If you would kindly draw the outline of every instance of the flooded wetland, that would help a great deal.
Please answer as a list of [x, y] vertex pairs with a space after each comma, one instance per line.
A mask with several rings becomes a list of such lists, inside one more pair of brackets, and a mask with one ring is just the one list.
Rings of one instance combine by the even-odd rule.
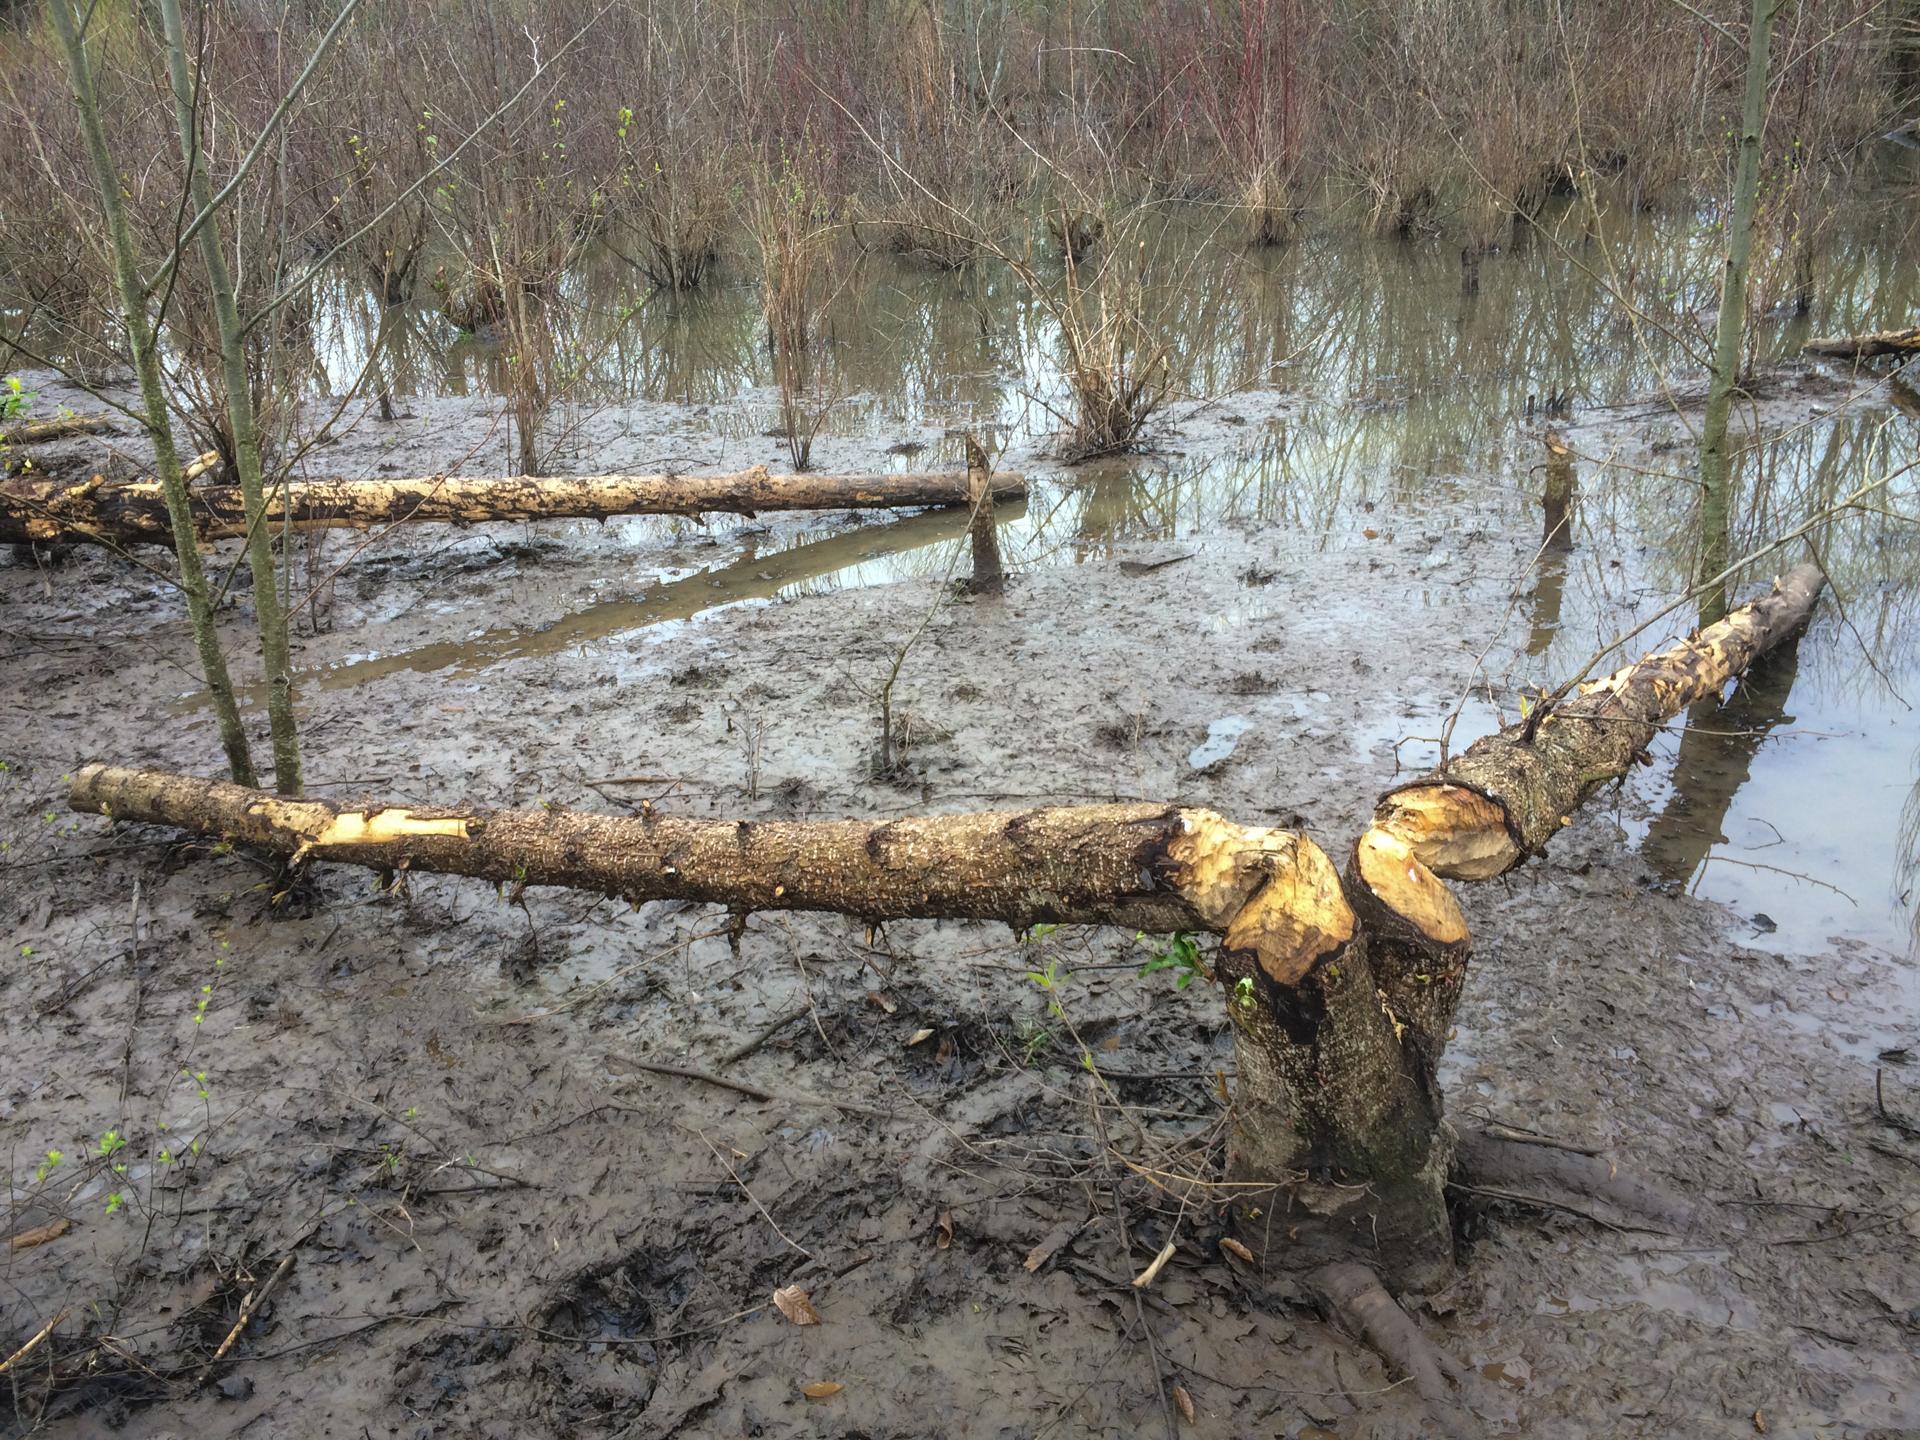
[[[1045, 205], [1001, 198], [995, 237], [946, 264], [958, 222], [794, 215], [792, 161], [682, 288], [654, 284], [623, 221], [574, 240], [540, 285], [464, 286], [445, 195], [405, 295], [343, 262], [315, 278], [257, 387], [270, 490], [415, 477], [746, 476], [763, 484], [956, 476], [953, 503], [440, 522], [273, 519], [199, 543], [232, 686], [211, 683], [172, 547], [68, 532], [0, 548], [0, 1117], [10, 1185], [0, 1299], [0, 1425], [9, 1436], [450, 1436], [1915, 1436], [1920, 1419], [1920, 391], [1904, 361], [1808, 355], [1808, 341], [1911, 326], [1920, 301], [1912, 155], [1888, 145], [1824, 201], [1812, 271], [1763, 244], [1743, 321], [1724, 535], [1712, 535], [1700, 462], [1729, 219], [1719, 201], [1642, 203], [1637, 175], [1583, 172], [1487, 233], [1468, 205], [1367, 225], [1328, 187], [1275, 244], [1248, 244], [1248, 198], [1142, 184], [1073, 255]], [[108, 412], [114, 428], [0, 450], [13, 478], [83, 488], [77, 500], [20, 500], [24, 525], [165, 472], [119, 332], [60, 310], [17, 255], [0, 322], [32, 418]], [[1623, 672], [1644, 656], [1735, 656], [1560, 796], [1549, 755]], [[245, 477], [206, 370], [161, 331], [184, 457], [218, 451], [195, 493]], [[1422, 1109], [1446, 1262], [1430, 1266], [1386, 1176]], [[277, 690], [249, 554], [263, 529], [289, 650]], [[1118, 437], [1088, 395], [1097, 368], [1148, 412]], [[1506, 807], [1466, 845], [1437, 821], [1414, 804]], [[226, 786], [224, 715], [236, 713], [261, 783]], [[1351, 1058], [1380, 1027], [1405, 1063], [1375, 1089]], [[291, 794], [278, 724], [291, 695], [304, 794]], [[980, 459], [1025, 490], [982, 505]], [[985, 518], [1005, 581], [976, 581]], [[1811, 612], [1777, 618], [1812, 573]]]

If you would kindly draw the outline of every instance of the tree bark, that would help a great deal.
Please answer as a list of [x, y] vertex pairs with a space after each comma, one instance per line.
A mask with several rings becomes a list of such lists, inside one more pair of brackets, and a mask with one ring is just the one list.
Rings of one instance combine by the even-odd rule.
[[1811, 339], [1803, 347], [1804, 353], [1819, 357], [1861, 360], [1889, 356], [1910, 357], [1920, 353], [1920, 325], [1908, 329]]
[[[478, 523], [563, 518], [603, 519], [630, 514], [762, 513], [770, 511], [905, 508], [967, 504], [967, 476], [951, 472], [830, 476], [773, 474], [758, 465], [748, 471], [719, 475], [622, 475], [497, 478], [457, 476], [364, 480], [295, 481], [265, 499], [265, 523], [275, 529], [365, 528], [404, 522]], [[21, 478], [0, 481], [0, 543], [71, 539], [118, 545], [175, 543], [161, 486], [152, 482], [108, 482], [96, 476], [82, 483]], [[201, 542], [246, 535], [245, 497], [235, 485], [198, 486], [191, 495], [191, 529]], [[1027, 493], [1024, 477], [1011, 473], [993, 476], [991, 491], [997, 499], [1018, 499]]]

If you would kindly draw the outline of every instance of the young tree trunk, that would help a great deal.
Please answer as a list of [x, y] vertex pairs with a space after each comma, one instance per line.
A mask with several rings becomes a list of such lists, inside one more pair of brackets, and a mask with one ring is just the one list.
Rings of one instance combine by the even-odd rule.
[[[47, 8], [68, 61], [69, 75], [94, 178], [100, 190], [103, 217], [113, 255], [116, 282], [146, 425], [155, 453], [156, 495], [166, 523], [160, 527], [176, 551], [182, 589], [197, 652], [215, 711], [217, 728], [234, 782], [253, 785], [254, 772], [196, 540], [187, 486], [178, 457], [163, 383], [156, 332], [146, 292], [139, 279], [131, 229], [126, 215], [121, 179], [112, 162], [100, 116], [92, 69], [70, 0], [54, 0]], [[48, 538], [24, 533], [20, 539]]]
[[[1702, 489], [1701, 540], [1695, 582], [1705, 586], [1728, 569], [1731, 510], [1731, 467], [1727, 433], [1734, 392], [1739, 378], [1751, 249], [1758, 195], [1773, 21], [1784, 0], [1752, 0], [1747, 77], [1743, 104], [1733, 208], [1726, 227], [1726, 248], [1715, 347], [1700, 440], [1699, 470]], [[1717, 582], [1701, 597], [1701, 625], [1712, 624], [1726, 613], [1725, 583]]]
[[[934, 507], [966, 504], [970, 496], [967, 475], [950, 472], [856, 475], [777, 475], [760, 466], [726, 475], [622, 475], [499, 478], [455, 476], [363, 480], [292, 480], [264, 499], [261, 530], [362, 529], [405, 522], [469, 524], [561, 518], [603, 519], [630, 514], [764, 513], [778, 511]], [[177, 543], [163, 486], [148, 481], [106, 482], [97, 477], [81, 483], [24, 477], [0, 481], [0, 543], [61, 538], [125, 545]], [[250, 521], [246, 498], [240, 487], [215, 485], [194, 489], [188, 513], [189, 532], [206, 541], [247, 535]], [[1027, 493], [1023, 476], [1007, 473], [993, 476], [990, 490], [997, 500], [1017, 500]]]
[[1240, 1232], [1272, 1267], [1313, 1271], [1360, 1259], [1397, 1289], [1425, 1289], [1445, 1280], [1454, 1258], [1443, 1191], [1455, 1152], [1436, 1077], [1472, 945], [1464, 914], [1441, 879], [1496, 876], [1539, 850], [1592, 789], [1624, 774], [1655, 725], [1724, 681], [1804, 621], [1821, 587], [1818, 572], [1803, 566], [1764, 597], [1703, 634], [1618, 672], [1539, 722], [1481, 740], [1444, 771], [1386, 796], [1344, 873], [1304, 834], [1234, 824], [1207, 810], [1146, 804], [1064, 807], [866, 822], [726, 821], [336, 803], [282, 798], [223, 782], [90, 764], [77, 774], [69, 797], [73, 809], [226, 837], [286, 856], [463, 875], [519, 885], [568, 885], [638, 901], [680, 899], [746, 909], [835, 911], [871, 921], [912, 917], [1119, 925], [1150, 932], [1201, 931], [1222, 936], [1218, 968], [1236, 1040], [1237, 1077], [1228, 1166]]
[[[264, 667], [276, 790], [285, 795], [298, 795], [303, 787], [294, 700], [288, 623], [275, 569], [271, 533], [267, 521], [261, 448], [246, 352], [246, 339], [231, 274], [222, 246], [217, 216], [204, 223], [196, 238], [212, 294], [234, 458], [245, 520], [245, 552], [253, 581], [252, 596]], [[160, 0], [168, 69], [175, 102], [180, 147], [195, 210], [204, 214], [212, 209], [213, 190], [202, 152], [193, 85], [188, 72], [185, 33], [178, 0]]]

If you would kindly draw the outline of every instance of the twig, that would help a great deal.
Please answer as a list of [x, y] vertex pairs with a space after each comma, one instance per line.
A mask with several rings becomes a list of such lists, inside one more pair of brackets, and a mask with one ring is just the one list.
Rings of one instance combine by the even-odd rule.
[[[1111, 1149], [1101, 1112], [1099, 1092], [1094, 1087], [1099, 1082], [1089, 1077], [1089, 1098], [1121, 1244], [1123, 1269], [1130, 1264], [1131, 1242], [1124, 1207], [1111, 1163]], [[1178, 1440], [1178, 1429], [1163, 1377], [1157, 1342], [1147, 1318], [1143, 1296], [1143, 1281], [1137, 1281], [1129, 1287], [1138, 1320], [1146, 1340], [1160, 1408], [1168, 1440]], [[1168, 1256], [1164, 1253], [1151, 1269], [1156, 1271]], [[1151, 1281], [1151, 1272], [1143, 1280]]]
[[770, 1024], [764, 1027], [752, 1037], [725, 1054], [719, 1062], [722, 1068], [729, 1067], [757, 1051], [782, 1030], [807, 1012], [808, 1007], [803, 1005], [783, 1015]]
[[691, 1080], [730, 1090], [756, 1100], [834, 1108], [847, 1112], [887, 1119], [892, 1118], [892, 1112], [843, 1100], [800, 1093], [774, 1091], [690, 1067], [677, 1066], [620, 1056], [620, 1062], [646, 1072], [671, 1077]]
[[701, 1132], [696, 1132], [702, 1141], [726, 1169], [740, 1190], [759, 1211], [779, 1238], [790, 1247], [810, 1260], [817, 1261], [816, 1256], [785, 1233], [764, 1205], [760, 1202], [723, 1153]]
[[66, 1317], [69, 1311], [63, 1308], [50, 1320], [29, 1340], [5, 1360], [0, 1362], [0, 1374], [5, 1374], [43, 1342]]
[[1876, 1066], [1875, 1077], [1876, 1104], [1880, 1118], [1908, 1138], [1920, 1138], [1920, 1127], [1915, 1127], [1892, 1113], [1887, 1107], [1884, 1097], [1884, 1070]]
[[229, 1352], [260, 1306], [264, 1303], [292, 1265], [294, 1256], [290, 1250], [283, 1258], [265, 1284], [244, 1297], [236, 1321], [214, 1354], [205, 1364], [194, 1381], [191, 1390], [197, 1390], [205, 1384], [212, 1371]]

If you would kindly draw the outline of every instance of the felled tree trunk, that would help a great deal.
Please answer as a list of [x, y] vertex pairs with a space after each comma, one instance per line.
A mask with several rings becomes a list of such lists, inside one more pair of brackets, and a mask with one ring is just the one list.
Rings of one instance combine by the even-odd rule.
[[472, 876], [500, 883], [573, 886], [633, 900], [684, 899], [734, 908], [833, 911], [873, 921], [908, 917], [1121, 925], [1149, 932], [1198, 931], [1222, 936], [1218, 968], [1236, 1038], [1237, 1081], [1229, 1162], [1240, 1231], [1276, 1267], [1320, 1270], [1362, 1260], [1397, 1288], [1424, 1289], [1448, 1275], [1454, 1258], [1443, 1191], [1455, 1153], [1435, 1074], [1467, 970], [1471, 939], [1463, 912], [1442, 880], [1497, 876], [1540, 850], [1595, 787], [1625, 773], [1658, 724], [1726, 680], [1804, 621], [1822, 585], [1818, 570], [1802, 566], [1762, 598], [1699, 635], [1598, 682], [1539, 722], [1481, 740], [1444, 770], [1387, 795], [1341, 870], [1304, 834], [1234, 824], [1207, 810], [1147, 804], [1064, 807], [866, 822], [727, 821], [373, 805], [352, 808], [170, 774], [91, 765], [78, 772], [69, 799], [74, 809], [225, 837], [286, 856]]
[[[404, 522], [477, 523], [565, 518], [603, 519], [630, 514], [759, 513], [777, 511], [947, 506], [968, 503], [967, 474], [944, 472], [828, 476], [778, 475], [758, 467], [727, 475], [624, 475], [494, 478], [455, 476], [370, 480], [294, 481], [266, 496], [265, 524], [274, 529], [368, 528]], [[0, 543], [66, 538], [118, 545], [173, 543], [161, 488], [153, 482], [108, 482], [97, 476], [82, 483], [20, 478], [0, 482]], [[202, 542], [243, 536], [248, 528], [241, 492], [235, 485], [198, 486], [192, 493], [194, 528]], [[1023, 476], [1003, 473], [991, 481], [995, 498], [1016, 499], [1027, 493]]]
[[1814, 338], [1803, 346], [1804, 353], [1818, 357], [1860, 360], [1890, 356], [1912, 356], [1920, 353], [1920, 325], [1904, 329], [1845, 336]]
[[43, 419], [19, 421], [0, 429], [0, 445], [15, 446], [47, 443], [84, 434], [109, 434], [114, 432], [120, 423], [118, 417], [102, 414], [61, 416]]

